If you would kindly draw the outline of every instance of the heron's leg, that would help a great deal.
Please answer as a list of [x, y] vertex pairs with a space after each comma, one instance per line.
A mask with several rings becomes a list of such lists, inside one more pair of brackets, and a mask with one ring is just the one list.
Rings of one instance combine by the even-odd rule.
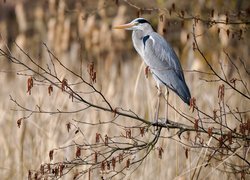
[[[155, 115], [155, 119], [156, 123], [158, 123], [159, 113], [160, 106], [160, 102], [161, 90], [159, 86], [158, 87], [157, 98], [157, 102]], [[157, 131], [158, 129], [158, 125], [156, 129]]]
[[166, 107], [165, 122], [167, 125], [168, 121], [168, 109], [169, 95], [169, 90], [167, 86], [165, 94], [166, 93], [165, 95], [166, 95], [167, 104]]

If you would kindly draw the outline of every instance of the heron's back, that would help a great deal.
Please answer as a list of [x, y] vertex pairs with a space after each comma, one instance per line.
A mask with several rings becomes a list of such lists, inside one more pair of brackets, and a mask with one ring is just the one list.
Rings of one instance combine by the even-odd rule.
[[181, 65], [178, 58], [176, 54], [170, 45], [166, 42], [164, 38], [155, 32], [152, 32], [146, 36], [142, 39], [143, 47], [140, 48], [144, 48], [141, 54], [142, 57], [145, 62], [149, 67], [152, 73], [155, 80], [159, 83], [161, 83], [165, 85], [177, 93], [177, 94], [185, 103], [189, 104], [189, 101], [191, 97], [190, 92], [187, 85], [186, 84]]

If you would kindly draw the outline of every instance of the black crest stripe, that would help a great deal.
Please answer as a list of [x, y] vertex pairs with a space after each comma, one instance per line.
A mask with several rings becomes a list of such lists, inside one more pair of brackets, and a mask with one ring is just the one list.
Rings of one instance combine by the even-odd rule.
[[151, 36], [147, 35], [143, 37], [143, 41], [144, 47], [145, 49], [145, 44], [148, 39], [148, 38]]
[[147, 20], [143, 19], [138, 19], [138, 21], [136, 22], [141, 23], [149, 23], [150, 24]]

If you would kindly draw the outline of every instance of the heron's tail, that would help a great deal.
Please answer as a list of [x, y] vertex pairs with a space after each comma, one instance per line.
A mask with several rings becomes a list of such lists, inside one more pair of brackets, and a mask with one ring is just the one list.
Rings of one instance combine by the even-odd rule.
[[182, 83], [179, 83], [177, 89], [176, 87], [175, 91], [179, 96], [186, 104], [190, 105], [190, 103], [191, 95], [188, 87], [186, 83], [182, 81]]
[[161, 83], [165, 85], [176, 93], [186, 104], [190, 105], [190, 101], [191, 97], [190, 92], [188, 86], [187, 87], [184, 77], [183, 79], [179, 78], [175, 78], [178, 77], [173, 75], [175, 75], [174, 73], [170, 73], [167, 71], [163, 73], [159, 73], [156, 71], [151, 73], [153, 74], [153, 78], [154, 77], [156, 81], [160, 81]]

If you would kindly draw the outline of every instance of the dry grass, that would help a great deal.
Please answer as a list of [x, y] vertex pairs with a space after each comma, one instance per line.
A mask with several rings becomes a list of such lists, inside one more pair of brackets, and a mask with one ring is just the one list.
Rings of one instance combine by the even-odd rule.
[[[137, 12], [123, 2], [117, 7], [113, 1], [69, 2], [60, 1], [54, 4], [55, 1], [51, 0], [46, 3], [17, 3], [13, 2], [1, 3], [2, 8], [7, 7], [1, 14], [0, 23], [0, 31], [2, 38], [0, 42], [1, 48], [5, 48], [6, 40], [14, 40], [35, 59], [44, 65], [50, 61], [48, 53], [41, 43], [45, 42], [48, 46], [65, 65], [76, 72], [82, 72], [84, 78], [88, 80], [87, 65], [94, 60], [97, 67], [97, 82], [95, 86], [108, 98], [113, 107], [119, 107], [132, 110], [146, 119], [153, 119], [155, 108], [157, 90], [151, 77], [145, 78], [143, 68], [139, 71], [142, 62], [133, 49], [130, 40], [130, 34], [122, 31], [117, 32], [109, 28], [114, 24], [120, 24], [136, 17]], [[100, 125], [94, 128], [79, 124], [87, 139], [83, 139], [72, 131], [68, 133], [66, 127], [66, 123], [84, 119], [90, 122], [106, 121], [111, 119], [113, 115], [93, 109], [78, 114], [36, 114], [22, 123], [21, 128], [17, 128], [16, 122], [20, 117], [29, 115], [25, 112], [16, 111], [17, 107], [10, 101], [9, 95], [31, 109], [35, 109], [37, 104], [44, 110], [73, 110], [81, 108], [81, 104], [73, 103], [69, 97], [56, 88], [50, 97], [46, 87], [36, 86], [32, 89], [32, 95], [27, 94], [26, 82], [28, 77], [24, 75], [18, 75], [16, 73], [26, 74], [22, 67], [15, 66], [0, 56], [1, 75], [0, 79], [2, 86], [0, 90], [1, 99], [0, 108], [0, 175], [2, 179], [26, 179], [28, 169], [39, 169], [39, 164], [49, 161], [48, 153], [51, 149], [66, 146], [73, 142], [94, 141], [96, 132], [112, 135], [120, 134], [121, 130], [109, 125]], [[157, 145], [164, 148], [163, 160], [159, 159], [156, 150], [151, 153], [137, 171], [130, 175], [129, 169], [127, 179], [191, 179], [195, 169], [197, 172], [204, 162], [204, 155], [207, 149], [201, 149], [189, 153], [188, 160], [185, 156], [185, 150], [177, 137], [175, 142], [173, 139], [161, 139]], [[218, 61], [222, 61], [227, 74], [230, 78], [235, 76], [235, 72], [221, 49], [226, 49], [236, 59], [241, 58], [246, 61], [249, 68], [249, 31], [245, 32], [241, 41], [227, 37], [226, 31], [230, 26], [221, 27], [221, 33], [217, 35], [217, 27], [209, 28], [198, 25], [197, 30], [204, 34], [198, 39], [202, 49], [210, 60], [213, 65], [217, 66]], [[176, 21], [178, 25], [169, 26], [165, 35], [173, 45], [181, 59], [184, 70], [208, 70], [198, 53], [193, 51], [191, 34], [192, 30], [192, 22], [187, 22], [182, 29], [175, 16], [166, 16], [168, 22]], [[209, 113], [218, 106], [217, 92], [220, 82], [206, 82], [200, 79], [209, 77], [196, 72], [185, 71], [185, 77], [193, 96], [197, 98], [197, 103], [200, 108]], [[209, 179], [235, 179], [234, 175], [221, 172], [217, 169], [224, 169], [222, 164], [214, 164], [214, 168], [201, 168], [200, 176]], [[249, 102], [229, 89], [226, 93], [227, 103], [242, 110], [249, 110]], [[170, 103], [187, 114], [191, 114], [187, 106], [171, 91], [170, 96]], [[102, 103], [98, 97], [87, 93], [91, 90], [82, 85], [73, 87], [84, 93], [86, 98], [96, 103]], [[59, 79], [67, 78], [70, 84], [77, 80], [56, 64]], [[70, 150], [55, 154], [55, 158], [60, 160], [74, 156]], [[25, 60], [25, 56], [12, 45], [8, 44], [13, 54]], [[163, 23], [158, 20], [158, 14], [146, 15], [151, 18], [154, 25]], [[172, 109], [169, 114], [169, 118], [178, 121], [183, 121]], [[192, 5], [179, 2], [178, 6], [183, 7], [187, 10], [191, 9]], [[3, 13], [9, 11], [19, 17], [14, 20]], [[171, 7], [171, 3], [166, 3], [159, 1], [155, 6]], [[175, 133], [164, 129], [162, 136], [166, 136]], [[93, 172], [93, 179], [100, 179], [99, 172]], [[201, 13], [203, 7], [195, 5], [197, 13]], [[163, 100], [160, 115], [164, 117], [164, 103]], [[249, 89], [249, 75], [242, 76], [248, 83]], [[211, 2], [203, 5], [209, 8], [213, 6]], [[128, 119], [120, 118], [125, 123], [130, 123]], [[215, 4], [218, 9], [222, 9], [222, 5]], [[231, 5], [230, 11], [236, 6]], [[206, 142], [213, 143], [209, 138]], [[230, 126], [236, 126], [233, 121]], [[9, 21], [16, 22], [10, 25]], [[190, 34], [190, 39], [185, 38]], [[230, 161], [229, 157], [224, 161]]]

